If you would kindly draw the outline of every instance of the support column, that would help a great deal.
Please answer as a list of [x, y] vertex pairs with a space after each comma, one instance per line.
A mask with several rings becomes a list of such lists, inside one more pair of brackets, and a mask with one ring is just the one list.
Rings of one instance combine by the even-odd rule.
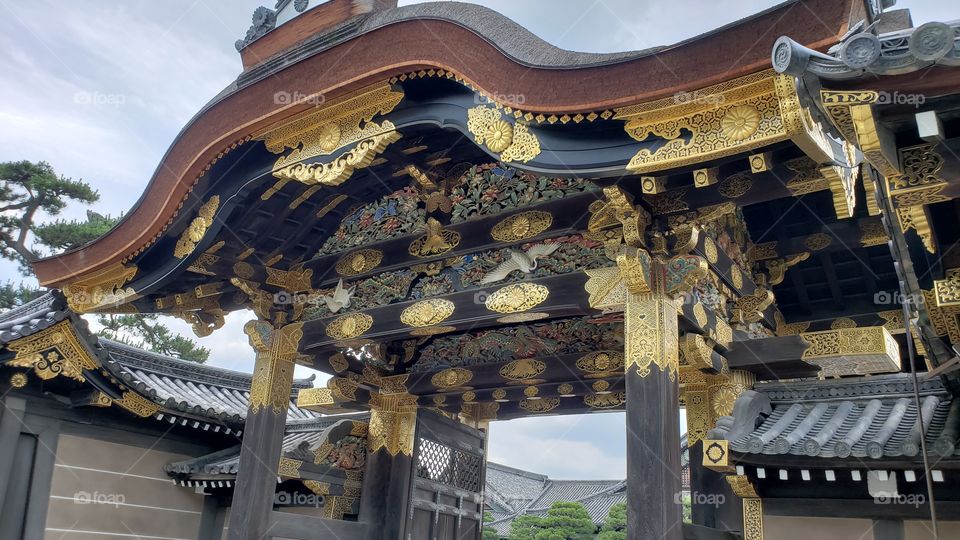
[[631, 538], [656, 538], [666, 540], [682, 540], [680, 455], [678, 371], [679, 367], [677, 303], [667, 295], [667, 271], [665, 265], [652, 259], [644, 250], [626, 249], [616, 258], [626, 289], [625, 316], [625, 379], [627, 446], [627, 519]]
[[402, 540], [406, 526], [413, 471], [413, 458], [417, 413], [416, 396], [405, 394], [372, 394], [370, 399], [371, 415], [369, 423], [367, 445], [367, 461], [363, 483], [359, 514], [359, 519], [368, 524], [366, 540]]
[[14, 463], [14, 453], [11, 449], [15, 448], [21, 432], [21, 427], [24, 423], [23, 418], [25, 413], [26, 399], [12, 396], [3, 397], [2, 410], [0, 414], [0, 448], [6, 449], [0, 457], [0, 507], [2, 509], [9, 481]]
[[228, 538], [235, 540], [263, 538], [266, 534], [273, 506], [287, 410], [289, 406], [295, 359], [299, 342], [302, 337], [302, 322], [275, 328], [266, 321], [258, 320], [246, 323], [244, 330], [257, 354], [250, 394], [250, 400], [240, 455], [239, 467], [228, 527]]

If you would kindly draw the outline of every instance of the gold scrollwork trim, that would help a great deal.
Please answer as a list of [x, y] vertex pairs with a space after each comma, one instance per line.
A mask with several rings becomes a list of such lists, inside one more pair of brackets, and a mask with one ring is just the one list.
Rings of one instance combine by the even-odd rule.
[[[679, 100], [674, 96], [650, 102], [617, 109], [614, 118], [626, 121], [625, 130], [635, 140], [645, 142], [652, 136], [666, 140], [657, 149], [643, 148], [628, 162], [627, 169], [637, 174], [652, 172], [734, 154], [783, 140], [790, 136], [781, 113], [781, 100], [774, 85], [777, 75], [768, 70], [698, 90], [689, 100]], [[685, 132], [691, 136], [684, 137]]]
[[277, 329], [272, 328], [270, 324], [261, 320], [249, 321], [243, 328], [250, 343], [257, 353], [251, 384], [249, 403], [249, 413], [254, 414], [268, 407], [276, 416], [283, 413], [289, 408], [294, 366], [294, 360], [298, 354], [299, 343], [303, 336], [302, 323], [292, 323]]
[[507, 162], [527, 162], [538, 156], [541, 152], [540, 144], [538, 139], [528, 126], [518, 121], [514, 123], [508, 122], [497, 108], [480, 105], [467, 110], [467, 129], [474, 137], [477, 144], [486, 146], [491, 152], [500, 154], [500, 159]]
[[394, 127], [388, 120], [380, 124], [372, 121], [375, 116], [390, 113], [402, 100], [405, 94], [387, 84], [382, 84], [362, 90], [336, 102], [313, 110], [289, 122], [265, 132], [262, 137], [268, 150], [277, 155], [289, 148], [291, 152], [286, 156], [280, 157], [272, 168], [277, 171], [301, 161], [315, 157], [331, 154], [341, 147], [378, 135], [393, 131]]
[[[387, 146], [401, 138], [400, 133], [393, 130], [370, 137], [360, 142], [330, 162], [313, 164], [295, 163], [274, 172], [274, 176], [279, 180], [260, 197], [264, 199], [268, 199], [290, 181], [296, 181], [306, 185], [315, 185], [338, 186], [350, 178], [355, 170], [368, 167], [378, 155], [382, 153]], [[389, 125], [392, 129], [392, 123], [385, 121], [384, 126]]]
[[289, 292], [293, 292], [308, 291], [312, 289], [311, 280], [313, 273], [313, 269], [284, 270], [268, 267], [265, 269], [267, 273], [266, 283], [280, 287]]
[[136, 295], [135, 291], [130, 287], [123, 288], [137, 274], [138, 269], [136, 265], [127, 266], [117, 264], [108, 267], [89, 276], [73, 282], [63, 287], [62, 291], [70, 308], [79, 313], [84, 313], [101, 310], [109, 311], [103, 308], [119, 306], [134, 299]]
[[368, 426], [368, 433], [367, 437], [369, 452], [374, 453], [384, 449], [391, 456], [403, 455], [412, 456], [413, 450], [417, 411], [417, 397], [409, 394], [384, 395], [380, 394], [372, 394], [370, 400], [371, 414]]
[[299, 469], [303, 465], [303, 461], [292, 459], [285, 457], [281, 457], [278, 464], [278, 476], [285, 478], [300, 478], [300, 473]]
[[85, 380], [83, 370], [96, 370], [100, 364], [81, 343], [68, 321], [62, 321], [33, 335], [10, 342], [6, 347], [11, 351], [16, 353], [13, 359], [7, 362], [8, 366], [32, 368], [37, 377], [43, 380], [49, 380], [61, 375], [81, 382]]
[[763, 516], [762, 499], [758, 498], [745, 498], [743, 501], [743, 540], [763, 540], [764, 536], [763, 531]]
[[161, 409], [160, 405], [149, 400], [137, 393], [131, 391], [127, 391], [122, 394], [120, 399], [114, 400], [115, 404], [123, 408], [140, 417], [144, 418], [149, 417], [155, 414]]

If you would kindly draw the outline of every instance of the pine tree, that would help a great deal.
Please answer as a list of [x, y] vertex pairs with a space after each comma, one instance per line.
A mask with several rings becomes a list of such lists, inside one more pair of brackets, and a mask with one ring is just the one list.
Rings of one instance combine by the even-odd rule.
[[583, 540], [592, 539], [596, 529], [592, 519], [582, 504], [571, 502], [555, 502], [547, 512], [547, 516], [543, 518], [541, 526], [543, 530], [538, 532], [535, 537], [536, 540]]
[[[99, 200], [99, 193], [83, 180], [76, 180], [56, 174], [52, 166], [45, 162], [18, 161], [0, 163], [0, 256], [18, 263], [23, 276], [33, 275], [29, 264], [44, 256], [79, 247], [103, 235], [115, 225], [118, 219], [88, 211], [85, 220], [71, 220], [57, 219], [45, 223], [38, 222], [42, 215], [57, 217], [72, 203], [88, 205]], [[154, 351], [204, 363], [209, 355], [209, 350], [197, 346], [193, 340], [173, 333], [153, 315], [124, 315], [120, 316], [99, 316], [99, 322], [105, 326], [107, 337], [129, 341], [125, 336], [132, 336], [134, 341]], [[0, 286], [0, 310], [10, 309], [42, 295], [44, 291], [24, 283], [8, 282]]]
[[610, 509], [599, 534], [596, 540], [627, 540], [627, 524], [626, 507], [625, 503], [619, 503], [612, 506]]
[[543, 520], [540, 516], [522, 515], [512, 521], [509, 536], [509, 540], [536, 540], [538, 532], [542, 531], [541, 525]]
[[482, 532], [482, 540], [499, 540], [500, 536], [492, 527], [485, 525], [493, 521], [493, 515], [489, 512], [484, 512], [483, 517], [484, 526]]

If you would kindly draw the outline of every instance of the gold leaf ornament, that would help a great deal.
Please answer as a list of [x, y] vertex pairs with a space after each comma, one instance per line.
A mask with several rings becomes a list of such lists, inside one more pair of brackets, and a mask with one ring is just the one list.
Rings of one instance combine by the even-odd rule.
[[453, 314], [455, 308], [455, 304], [449, 300], [441, 299], [430, 299], [417, 302], [403, 310], [400, 316], [401, 322], [409, 326], [418, 327], [424, 327], [436, 325], [449, 317]]
[[489, 125], [484, 134], [484, 138], [488, 147], [491, 151], [499, 153], [507, 149], [513, 143], [513, 126], [509, 123], [502, 119], [498, 119]]
[[758, 131], [760, 119], [758, 110], [754, 107], [749, 105], [735, 105], [727, 110], [726, 114], [721, 118], [721, 132], [724, 137], [733, 141], [740, 141], [748, 138]]
[[515, 313], [528, 310], [540, 304], [546, 300], [549, 294], [549, 289], [543, 285], [531, 283], [520, 283], [507, 286], [497, 290], [487, 298], [485, 304], [488, 309], [500, 313]]
[[335, 339], [348, 339], [356, 337], [364, 333], [369, 330], [373, 323], [372, 317], [363, 313], [355, 313], [339, 317], [328, 324], [326, 331], [327, 335]]

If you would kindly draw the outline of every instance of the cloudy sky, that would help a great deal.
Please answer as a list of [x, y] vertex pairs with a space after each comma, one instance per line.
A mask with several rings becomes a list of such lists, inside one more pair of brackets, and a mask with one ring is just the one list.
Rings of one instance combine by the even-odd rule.
[[[0, 160], [48, 160], [60, 174], [86, 180], [100, 191], [101, 199], [92, 209], [115, 216], [128, 210], [140, 195], [166, 148], [193, 113], [237, 76], [242, 66], [232, 43], [246, 32], [252, 11], [261, 3], [272, 4], [272, 0], [139, 0], [29, 1], [0, 0], [0, 121]], [[639, 2], [635, 0], [480, 0], [476, 1], [503, 13], [553, 44], [573, 51], [606, 52], [642, 49], [683, 40], [774, 5], [774, 0], [669, 0]], [[625, 474], [623, 414], [524, 419], [493, 424], [490, 459], [560, 478], [622, 478]], [[240, 329], [251, 314], [238, 312], [229, 316], [226, 327], [200, 342], [212, 350], [211, 364], [244, 371], [252, 370], [253, 356]], [[899, 7], [911, 7], [915, 24], [959, 18], [960, 9], [949, 10], [946, 0], [899, 1]], [[15, 265], [0, 260], [0, 277], [19, 280]], [[189, 335], [186, 324], [173, 320], [170, 326]], [[80, 217], [85, 209], [74, 209], [69, 217]], [[298, 377], [312, 373], [301, 367]]]

